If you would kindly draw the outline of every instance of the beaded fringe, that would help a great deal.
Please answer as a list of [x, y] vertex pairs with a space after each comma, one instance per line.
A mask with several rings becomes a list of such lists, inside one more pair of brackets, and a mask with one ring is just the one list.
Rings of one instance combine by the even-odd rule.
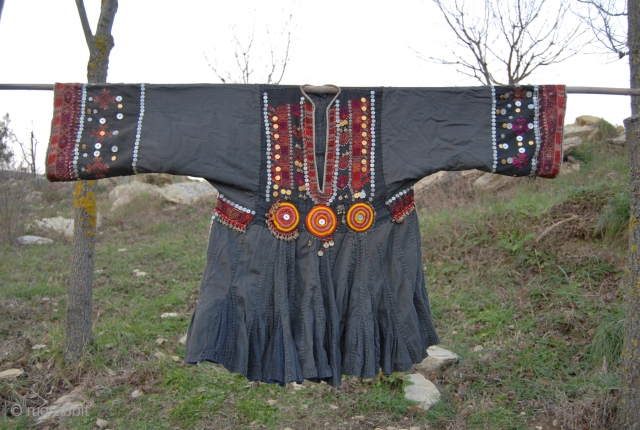
[[233, 221], [225, 219], [224, 216], [219, 213], [218, 214], [217, 219], [219, 223], [231, 229], [240, 233], [245, 233], [246, 231], [246, 227]]
[[404, 209], [400, 214], [401, 215], [392, 218], [392, 221], [398, 223], [402, 223], [407, 216], [408, 216], [416, 210], [416, 207], [414, 202], [412, 202], [411, 205]]

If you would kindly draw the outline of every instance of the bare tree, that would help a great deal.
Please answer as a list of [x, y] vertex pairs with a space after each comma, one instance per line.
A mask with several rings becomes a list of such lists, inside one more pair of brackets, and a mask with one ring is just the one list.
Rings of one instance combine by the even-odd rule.
[[570, 6], [569, 0], [559, 0], [554, 3], [548, 0], [486, 0], [480, 5], [470, 9], [464, 0], [433, 0], [442, 13], [446, 23], [458, 40], [450, 58], [436, 58], [418, 53], [421, 58], [447, 65], [455, 66], [458, 72], [475, 79], [485, 85], [498, 84], [512, 84], [522, 82], [541, 67], [561, 62], [576, 54], [572, 47], [584, 33], [580, 26], [566, 27], [565, 22]]
[[[77, 182], [74, 198], [74, 209], [73, 269], [68, 291], [68, 300], [66, 320], [66, 347], [65, 358], [69, 361], [76, 361], [82, 356], [85, 346], [92, 342], [92, 292], [97, 213], [95, 190], [95, 180]], [[115, 43], [111, 31], [118, 5], [117, 0], [101, 0], [101, 11], [95, 35], [91, 31], [83, 0], [75, 0], [90, 55], [87, 70], [88, 83], [106, 83], [109, 55]]]
[[585, 6], [577, 10], [577, 14], [587, 27], [591, 29], [596, 39], [605, 50], [616, 54], [620, 59], [629, 54], [627, 43], [627, 6], [624, 1], [616, 0], [576, 0]]
[[[279, 84], [284, 76], [289, 59], [289, 55], [291, 39], [291, 14], [287, 23], [278, 38], [286, 41], [284, 49], [277, 49], [268, 26], [266, 29], [266, 34], [268, 42], [268, 47], [256, 47], [255, 43], [255, 28], [244, 43], [239, 36], [237, 27], [232, 28], [233, 33], [232, 40], [234, 48], [235, 65], [236, 71], [223, 70], [218, 65], [216, 59], [212, 63], [204, 52], [203, 54], [209, 66], [220, 80], [224, 83], [240, 83], [263, 82], [269, 84]], [[258, 63], [263, 70], [265, 78], [252, 79], [252, 76], [256, 71], [254, 63]], [[262, 58], [261, 51], [268, 50], [268, 60], [266, 61]], [[258, 56], [258, 61], [253, 62]]]
[[35, 178], [37, 175], [37, 168], [36, 159], [37, 147], [39, 142], [35, 135], [32, 124], [31, 130], [29, 132], [29, 142], [27, 143], [16, 139], [22, 153], [25, 166], [26, 170]]

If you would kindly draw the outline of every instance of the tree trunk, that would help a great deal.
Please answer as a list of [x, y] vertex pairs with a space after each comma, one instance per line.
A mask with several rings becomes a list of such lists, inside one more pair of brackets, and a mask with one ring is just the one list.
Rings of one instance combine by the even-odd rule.
[[[629, 49], [630, 79], [631, 88], [640, 88], [640, 0], [628, 0], [628, 40], [627, 42]], [[640, 114], [640, 97], [634, 95], [631, 99], [631, 107], [632, 115]]]
[[[72, 275], [68, 291], [68, 299], [66, 325], [66, 351], [65, 356], [68, 361], [76, 361], [83, 355], [85, 347], [92, 342], [92, 293], [97, 214], [95, 190], [95, 181], [81, 181], [77, 183], [74, 195], [74, 218], [73, 263]], [[87, 68], [87, 78], [89, 83], [106, 83], [109, 55], [114, 45], [111, 29], [117, 8], [117, 0], [102, 0], [101, 12], [95, 36], [91, 35], [82, 0], [76, 0], [85, 35], [90, 52], [90, 57]]]
[[631, 214], [629, 234], [629, 256], [628, 261], [630, 276], [627, 284], [625, 301], [626, 311], [624, 345], [622, 355], [621, 379], [622, 385], [620, 417], [623, 429], [640, 429], [640, 288], [640, 259], [638, 249], [640, 241], [640, 114], [625, 120], [626, 136], [629, 158], [631, 165]]
[[[631, 212], [629, 231], [629, 249], [628, 253], [629, 277], [627, 281], [625, 303], [626, 311], [624, 345], [621, 362], [621, 394], [619, 415], [621, 427], [627, 430], [640, 430], [640, 256], [638, 249], [640, 242], [640, 117], [640, 97], [633, 96], [631, 102], [632, 117], [625, 121], [626, 137], [630, 166]], [[640, 0], [628, 0], [628, 37], [630, 72], [630, 83], [632, 88], [640, 88]]]

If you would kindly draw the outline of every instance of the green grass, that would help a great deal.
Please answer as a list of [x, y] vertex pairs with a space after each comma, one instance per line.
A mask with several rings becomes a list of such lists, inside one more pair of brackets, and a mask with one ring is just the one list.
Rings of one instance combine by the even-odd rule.
[[[95, 268], [103, 271], [94, 278], [94, 342], [85, 358], [71, 366], [64, 364], [64, 314], [71, 259], [70, 244], [54, 235], [55, 245], [39, 247], [0, 247], [0, 370], [17, 366], [27, 371], [17, 382], [0, 381], [0, 401], [15, 400], [20, 392], [36, 393], [50, 402], [79, 386], [90, 404], [89, 415], [56, 422], [60, 429], [94, 428], [97, 417], [109, 421], [109, 428], [150, 429], [265, 428], [355, 428], [428, 426], [434, 429], [510, 429], [549, 428], [553, 420], [567, 428], [608, 428], [619, 384], [616, 368], [620, 355], [624, 314], [620, 284], [624, 274], [629, 197], [627, 189], [628, 168], [624, 151], [588, 142], [572, 155], [581, 162], [581, 171], [553, 180], [522, 181], [507, 191], [487, 194], [477, 193], [454, 206], [420, 211], [424, 268], [435, 321], [444, 345], [462, 356], [459, 363], [428, 376], [442, 392], [442, 401], [423, 414], [403, 398], [400, 374], [367, 381], [346, 377], [342, 389], [307, 382], [299, 389], [246, 381], [215, 364], [183, 365], [184, 347], [178, 341], [186, 332], [197, 299], [200, 277], [203, 269], [211, 206], [176, 207], [144, 196], [135, 203], [109, 215], [108, 185], [99, 186], [99, 203], [104, 222], [97, 239]], [[71, 216], [71, 186], [64, 184], [36, 184], [43, 195], [43, 203], [34, 207], [32, 217]], [[40, 428], [32, 418], [0, 416], [0, 429]], [[540, 237], [545, 229], [576, 214], [576, 218]], [[178, 312], [179, 318], [161, 319], [163, 312]], [[135, 389], [144, 392], [138, 399], [129, 398]], [[143, 278], [132, 275], [135, 269], [148, 273]], [[32, 350], [34, 344], [46, 344], [46, 349]]]

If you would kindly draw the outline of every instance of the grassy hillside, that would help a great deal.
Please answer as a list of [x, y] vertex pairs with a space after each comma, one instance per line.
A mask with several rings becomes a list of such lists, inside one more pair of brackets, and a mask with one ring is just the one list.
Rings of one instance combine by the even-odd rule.
[[[624, 313], [621, 294], [626, 254], [626, 224], [629, 212], [627, 187], [628, 169], [624, 149], [589, 142], [572, 155], [582, 163], [580, 171], [553, 180], [516, 180], [513, 187], [497, 193], [477, 193], [462, 180], [419, 197], [425, 272], [436, 324], [445, 347], [461, 355], [460, 363], [428, 376], [444, 394], [441, 402], [425, 414], [403, 399], [400, 374], [364, 382], [350, 377], [338, 391], [324, 384], [282, 387], [247, 381], [213, 364], [186, 366], [181, 362], [185, 348], [178, 340], [185, 334], [197, 299], [211, 211], [211, 206], [176, 206], [142, 196], [136, 203], [110, 214], [107, 194], [110, 184], [101, 184], [98, 199], [103, 221], [97, 245], [94, 301], [95, 341], [88, 355], [76, 365], [66, 366], [63, 359], [65, 294], [70, 272], [71, 246], [58, 235], [33, 231], [54, 238], [54, 245], [22, 247], [0, 244], [0, 369], [21, 368], [27, 372], [16, 381], [0, 380], [0, 403], [22, 399], [26, 406], [38, 407], [76, 389], [89, 405], [88, 416], [59, 419], [37, 427], [35, 417], [0, 415], [0, 429], [42, 428], [79, 429], [94, 428], [97, 417], [108, 421], [110, 429], [277, 428], [305, 429], [328, 428], [362, 429], [417, 426], [433, 429], [602, 429], [611, 427], [610, 419], [617, 400], [619, 383], [616, 368], [620, 354]], [[30, 217], [72, 216], [72, 184], [32, 184], [43, 195], [32, 204]], [[160, 318], [164, 312], [176, 312], [179, 318]], [[148, 275], [133, 276], [136, 269]]]

